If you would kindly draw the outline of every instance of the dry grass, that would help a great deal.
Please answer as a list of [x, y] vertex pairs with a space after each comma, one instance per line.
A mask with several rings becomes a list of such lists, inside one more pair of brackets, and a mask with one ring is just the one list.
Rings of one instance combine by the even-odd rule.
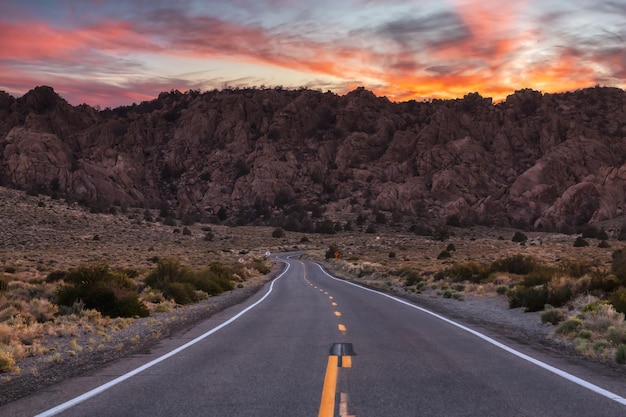
[[[86, 310], [80, 306], [61, 313], [53, 301], [59, 282], [46, 282], [47, 275], [56, 271], [64, 271], [81, 265], [99, 262], [136, 274], [139, 280], [154, 268], [156, 258], [170, 258], [179, 260], [185, 266], [196, 269], [204, 268], [211, 262], [241, 265], [241, 272], [237, 279], [242, 282], [258, 273], [254, 268], [255, 262], [269, 250], [274, 252], [282, 248], [283, 241], [270, 238], [272, 228], [234, 228], [212, 225], [213, 241], [204, 241], [207, 225], [197, 224], [187, 226], [190, 234], [173, 233], [177, 227], [143, 221], [143, 209], [132, 209], [125, 215], [96, 215], [77, 205], [68, 205], [63, 201], [41, 196], [35, 197], [16, 191], [0, 187], [0, 304], [0, 373], [17, 372], [20, 360], [32, 356], [42, 357], [46, 362], [54, 363], [62, 360], [62, 351], [75, 356], [86, 350], [97, 350], [107, 346], [113, 334], [128, 327], [134, 319], [111, 319], [94, 310]], [[174, 311], [176, 304], [164, 298], [161, 293], [146, 288], [139, 296], [152, 313]], [[91, 340], [81, 345], [76, 340]]]

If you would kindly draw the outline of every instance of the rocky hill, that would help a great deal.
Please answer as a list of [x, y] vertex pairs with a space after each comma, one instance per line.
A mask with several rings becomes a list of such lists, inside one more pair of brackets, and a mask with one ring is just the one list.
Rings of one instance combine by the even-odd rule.
[[597, 87], [559, 95], [521, 89], [497, 105], [475, 93], [457, 100], [393, 103], [360, 87], [344, 96], [308, 90], [250, 89], [161, 93], [154, 101], [101, 111], [86, 105], [72, 107], [49, 87], [37, 87], [18, 99], [0, 91], [0, 185], [82, 201], [101, 211], [115, 205], [160, 208], [164, 211], [227, 223], [280, 225], [293, 230], [310, 230], [323, 219], [338, 221], [354, 220], [359, 213], [383, 213], [397, 222], [457, 220], [461, 223], [541, 229], [567, 229], [623, 215], [626, 202], [626, 93], [621, 89]]

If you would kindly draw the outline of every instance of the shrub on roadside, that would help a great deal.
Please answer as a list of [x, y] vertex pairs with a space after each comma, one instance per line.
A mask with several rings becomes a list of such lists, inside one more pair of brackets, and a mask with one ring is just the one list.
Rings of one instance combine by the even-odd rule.
[[621, 326], [624, 322], [624, 314], [618, 312], [609, 304], [599, 304], [594, 310], [584, 313], [584, 320], [583, 324], [585, 328], [599, 333], [607, 331], [612, 326]]
[[505, 272], [518, 275], [526, 275], [533, 271], [537, 265], [534, 259], [530, 256], [518, 255], [514, 255], [509, 257], [497, 260], [492, 263], [490, 269], [493, 272]]
[[570, 318], [562, 322], [561, 322], [555, 331], [555, 333], [566, 336], [569, 336], [577, 333], [581, 328], [583, 324], [582, 320], [578, 318]]
[[548, 289], [544, 286], [528, 287], [521, 285], [507, 291], [507, 295], [509, 300], [509, 308], [517, 308], [524, 307], [526, 312], [534, 312], [543, 310], [548, 300]]
[[561, 322], [565, 319], [565, 315], [563, 311], [551, 308], [544, 311], [541, 315], [541, 323], [549, 323], [553, 325], [556, 325]]
[[407, 269], [409, 270], [402, 271], [399, 276], [405, 279], [405, 286], [411, 286], [416, 285], [420, 282], [424, 280], [423, 279], [420, 274], [419, 271], [411, 269]]
[[610, 303], [611, 303], [616, 311], [620, 313], [626, 314], [626, 287], [621, 287], [612, 293], [609, 298]]
[[616, 349], [615, 358], [615, 362], [622, 365], [626, 363], [626, 344], [622, 344]]
[[204, 297], [196, 291], [200, 291], [208, 295], [217, 295], [225, 291], [233, 290], [235, 286], [233, 271], [228, 268], [224, 265], [219, 263], [213, 263], [207, 269], [197, 272], [182, 266], [178, 261], [170, 259], [166, 259], [157, 261], [157, 267], [149, 273], [144, 282], [152, 288], [160, 290], [165, 298], [170, 298], [179, 304], [188, 304], [196, 302]]
[[488, 272], [483, 265], [470, 261], [471, 262], [461, 263], [455, 264], [447, 270], [447, 275], [451, 278], [453, 282], [469, 281], [475, 283], [479, 283], [484, 281], [488, 276]]
[[0, 373], [4, 373], [9, 372], [13, 370], [15, 366], [15, 359], [11, 353], [12, 352], [4, 351], [0, 351]]
[[56, 299], [57, 304], [69, 307], [73, 305], [76, 301], [81, 300], [85, 303], [86, 308], [94, 309], [110, 317], [144, 317], [149, 315], [146, 306], [139, 300], [136, 285], [127, 275], [121, 272], [111, 270], [106, 264], [92, 264], [82, 266], [68, 271], [64, 284], [57, 290]]

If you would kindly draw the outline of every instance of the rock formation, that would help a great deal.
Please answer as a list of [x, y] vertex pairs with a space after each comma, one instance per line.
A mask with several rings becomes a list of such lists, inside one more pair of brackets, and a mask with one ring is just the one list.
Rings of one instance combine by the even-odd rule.
[[574, 227], [623, 215], [626, 196], [626, 93], [619, 89], [597, 87], [558, 95], [521, 89], [497, 105], [475, 93], [456, 100], [393, 103], [360, 87], [344, 96], [308, 90], [252, 89], [163, 93], [153, 101], [100, 111], [86, 105], [72, 107], [49, 87], [37, 87], [18, 99], [0, 91], [0, 185], [48, 193], [106, 207], [115, 204], [156, 207], [227, 222], [281, 224], [300, 230], [312, 229], [322, 218], [346, 221], [365, 211], [386, 211], [397, 220], [412, 223], [422, 220], [442, 221], [455, 215], [461, 223], [548, 229]]

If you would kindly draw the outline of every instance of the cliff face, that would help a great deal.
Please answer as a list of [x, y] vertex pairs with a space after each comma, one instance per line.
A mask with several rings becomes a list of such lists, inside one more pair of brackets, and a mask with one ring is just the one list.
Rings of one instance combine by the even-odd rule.
[[251, 89], [161, 94], [156, 100], [100, 112], [86, 105], [72, 107], [48, 87], [38, 87], [18, 99], [0, 92], [0, 184], [105, 204], [160, 205], [205, 217], [244, 222], [281, 220], [296, 229], [310, 227], [311, 214], [340, 219], [364, 209], [385, 210], [414, 223], [418, 218], [443, 219], [454, 214], [464, 223], [553, 229], [595, 222], [623, 214], [626, 197], [626, 92], [616, 88], [592, 88], [571, 93], [543, 95], [533, 90], [521, 90], [496, 105], [474, 93], [460, 100], [394, 103], [360, 88], [344, 96], [305, 90]]

